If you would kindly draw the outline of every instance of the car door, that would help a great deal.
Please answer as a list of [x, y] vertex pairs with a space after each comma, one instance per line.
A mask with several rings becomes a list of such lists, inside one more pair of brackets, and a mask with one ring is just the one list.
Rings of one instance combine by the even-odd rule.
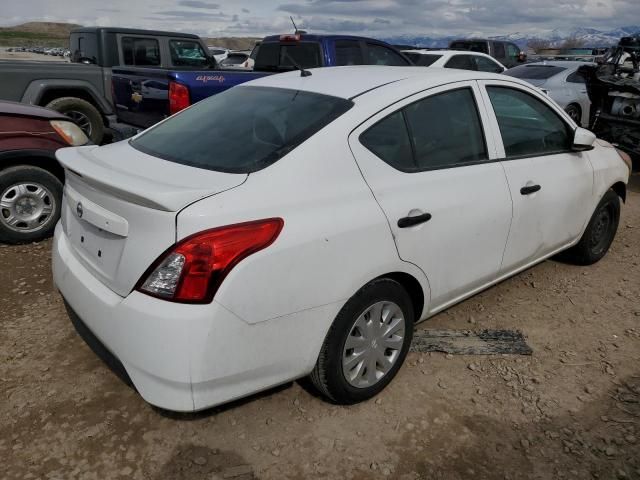
[[363, 175], [388, 220], [401, 259], [419, 266], [428, 277], [431, 291], [430, 313], [443, 308], [495, 279], [499, 270], [511, 220], [511, 200], [503, 168], [496, 160], [492, 134], [485, 136], [486, 112], [478, 106], [479, 91], [476, 82], [458, 82], [412, 96], [378, 113], [353, 131], [349, 138], [350, 146]]
[[492, 131], [498, 132], [498, 149], [510, 188], [513, 204], [513, 219], [501, 269], [504, 274], [526, 266], [567, 246], [579, 237], [591, 213], [586, 210], [590, 204], [593, 181], [593, 171], [588, 152], [575, 152], [571, 150], [574, 128], [560, 108], [542, 94], [531, 88], [510, 82], [494, 80], [481, 82], [486, 103], [491, 106], [489, 114], [493, 125]]

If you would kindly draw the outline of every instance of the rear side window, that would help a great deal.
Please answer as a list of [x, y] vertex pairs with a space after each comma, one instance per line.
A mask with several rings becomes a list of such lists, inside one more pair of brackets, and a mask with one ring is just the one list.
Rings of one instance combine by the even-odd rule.
[[443, 55], [430, 54], [426, 54], [411, 52], [406, 52], [405, 54], [415, 65], [420, 66], [429, 66], [436, 62]]
[[160, 65], [160, 54], [158, 40], [147, 38], [123, 37], [121, 42], [122, 44], [122, 49], [125, 65], [144, 66], [156, 66]]
[[199, 102], [166, 121], [148, 130], [129, 142], [133, 147], [148, 154], [176, 163], [210, 170], [233, 173], [251, 173], [271, 165], [352, 107], [351, 101], [336, 97], [294, 90], [277, 88], [240, 86], [226, 91]]
[[506, 87], [491, 86], [487, 89], [498, 123], [507, 157], [541, 155], [555, 153], [569, 150], [571, 143], [571, 131], [568, 125], [547, 105], [538, 99], [522, 91]]
[[271, 42], [271, 43], [261, 43], [255, 62], [255, 69], [266, 71], [286, 71], [295, 69], [294, 63], [303, 68], [315, 68], [323, 65], [321, 54], [320, 45], [315, 42], [305, 42], [287, 43]]
[[411, 104], [380, 121], [359, 136], [361, 143], [378, 157], [393, 167], [403, 171], [420, 171], [471, 164], [487, 159], [486, 147], [481, 122], [471, 89], [463, 88], [431, 96]]
[[382, 45], [367, 43], [367, 64], [374, 65], [401, 66], [409, 65], [408, 61], [402, 57], [399, 53], [389, 48]]
[[69, 42], [71, 54], [71, 61], [77, 63], [83, 63], [98, 64], [98, 44], [97, 35], [93, 33], [78, 32], [80, 33], [71, 33], [69, 37]]
[[415, 170], [415, 165], [410, 138], [406, 125], [403, 111], [398, 111], [381, 120], [366, 131], [360, 137], [360, 141], [364, 146], [381, 159], [392, 167], [405, 171], [410, 170]]
[[447, 68], [459, 69], [468, 70], [475, 70], [476, 67], [470, 55], [453, 55], [447, 62], [444, 67]]
[[169, 46], [172, 63], [175, 67], [176, 66], [205, 67], [209, 65], [209, 60], [203, 49], [199, 43], [194, 41], [178, 40], [170, 40]]
[[336, 63], [338, 66], [355, 65], [360, 65], [364, 63], [360, 42], [353, 40], [340, 40], [335, 42], [336, 58]]

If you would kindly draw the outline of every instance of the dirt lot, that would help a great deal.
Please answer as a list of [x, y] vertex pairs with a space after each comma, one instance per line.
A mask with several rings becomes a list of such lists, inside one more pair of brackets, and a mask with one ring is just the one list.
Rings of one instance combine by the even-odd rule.
[[232, 478], [291, 479], [305, 478], [484, 479], [640, 479], [640, 193], [630, 193], [616, 241], [606, 259], [587, 269], [549, 260], [433, 318], [420, 327], [463, 329], [508, 328], [523, 330], [534, 352], [532, 356], [462, 356], [411, 353], [395, 381], [374, 401], [351, 407], [332, 406], [313, 396], [296, 383], [230, 405], [194, 415], [170, 415], [151, 407], [107, 369], [76, 335], [65, 314], [60, 297], [53, 291], [49, 267], [50, 242], [18, 247], [0, 246], [0, 319], [0, 478], [102, 479], [119, 478], [189, 480]]

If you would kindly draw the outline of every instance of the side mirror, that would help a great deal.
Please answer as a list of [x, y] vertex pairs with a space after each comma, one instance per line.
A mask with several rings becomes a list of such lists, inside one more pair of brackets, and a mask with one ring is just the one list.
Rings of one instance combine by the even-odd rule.
[[574, 137], [572, 147], [572, 151], [588, 151], [594, 149], [593, 144], [596, 139], [596, 135], [590, 131], [580, 127], [577, 127], [574, 133]]

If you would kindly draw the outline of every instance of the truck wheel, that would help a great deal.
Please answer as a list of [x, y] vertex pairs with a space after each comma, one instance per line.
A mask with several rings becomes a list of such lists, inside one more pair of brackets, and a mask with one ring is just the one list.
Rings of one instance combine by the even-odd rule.
[[98, 145], [102, 142], [105, 127], [100, 112], [90, 103], [82, 99], [74, 97], [60, 97], [47, 104], [46, 107], [63, 114], [75, 121], [78, 126], [82, 129], [94, 144]]
[[60, 216], [62, 199], [63, 186], [59, 179], [51, 173], [41, 168], [28, 165], [19, 165], [0, 171], [0, 241], [14, 244], [41, 240], [51, 235]]

